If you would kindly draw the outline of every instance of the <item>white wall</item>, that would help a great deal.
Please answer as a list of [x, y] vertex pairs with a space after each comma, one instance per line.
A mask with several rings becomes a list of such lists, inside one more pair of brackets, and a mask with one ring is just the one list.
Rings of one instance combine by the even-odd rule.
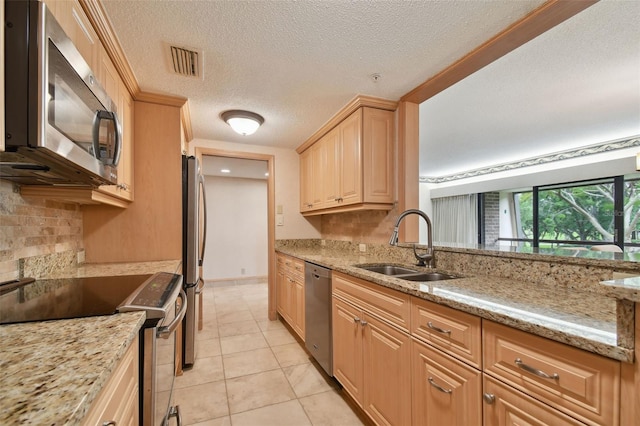
[[243, 277], [264, 276], [268, 275], [267, 204], [267, 181], [263, 180], [205, 176], [207, 204], [207, 237], [203, 276], [204, 280], [226, 279]]
[[283, 207], [284, 222], [283, 226], [275, 226], [275, 239], [295, 239], [320, 238], [320, 216], [313, 217], [308, 219], [304, 218], [299, 212], [300, 201], [299, 172], [299, 160], [297, 152], [292, 149], [285, 149], [279, 148], [201, 139], [194, 139], [189, 144], [189, 154], [193, 156], [196, 147], [210, 148], [235, 152], [260, 153], [275, 156], [275, 205]]

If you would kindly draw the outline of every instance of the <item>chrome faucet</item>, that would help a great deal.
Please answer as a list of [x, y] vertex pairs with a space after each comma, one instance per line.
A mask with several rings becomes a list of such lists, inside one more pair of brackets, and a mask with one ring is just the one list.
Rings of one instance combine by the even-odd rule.
[[401, 221], [407, 216], [413, 214], [419, 215], [421, 217], [426, 221], [428, 234], [428, 246], [426, 254], [419, 254], [416, 250], [416, 246], [414, 243], [413, 248], [414, 254], [418, 262], [417, 266], [427, 266], [431, 268], [435, 268], [435, 259], [432, 238], [432, 224], [430, 219], [423, 211], [416, 209], [410, 209], [401, 213], [397, 220], [389, 242], [390, 245], [397, 246], [398, 242], [398, 231]]

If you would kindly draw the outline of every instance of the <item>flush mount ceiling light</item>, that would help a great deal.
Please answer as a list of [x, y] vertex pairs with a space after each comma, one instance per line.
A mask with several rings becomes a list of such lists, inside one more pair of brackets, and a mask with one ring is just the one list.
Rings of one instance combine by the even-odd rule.
[[221, 113], [220, 117], [236, 132], [242, 135], [252, 135], [264, 122], [264, 118], [258, 114], [252, 112], [240, 110], [229, 110]]

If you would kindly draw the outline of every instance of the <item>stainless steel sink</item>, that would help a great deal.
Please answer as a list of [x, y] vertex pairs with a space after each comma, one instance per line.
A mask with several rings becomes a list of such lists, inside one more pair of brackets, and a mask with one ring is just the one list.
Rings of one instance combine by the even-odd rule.
[[357, 267], [373, 272], [380, 273], [386, 275], [393, 276], [420, 273], [418, 271], [403, 267], [394, 265], [362, 265]]
[[400, 276], [395, 277], [405, 280], [414, 281], [433, 281], [446, 280], [459, 278], [461, 277], [435, 272], [430, 272], [428, 273], [422, 273]]
[[433, 281], [446, 280], [459, 278], [461, 277], [448, 274], [433, 271], [431, 272], [423, 272], [395, 265], [354, 265], [357, 267], [368, 271], [382, 274], [409, 281]]

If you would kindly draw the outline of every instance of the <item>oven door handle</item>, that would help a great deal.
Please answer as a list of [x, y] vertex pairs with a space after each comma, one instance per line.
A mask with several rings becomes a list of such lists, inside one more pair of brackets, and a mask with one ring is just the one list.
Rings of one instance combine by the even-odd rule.
[[187, 301], [185, 291], [181, 289], [179, 295], [182, 301], [180, 309], [177, 315], [169, 325], [158, 328], [156, 336], [160, 338], [168, 339], [170, 335], [174, 332], [184, 317], [187, 309]]

